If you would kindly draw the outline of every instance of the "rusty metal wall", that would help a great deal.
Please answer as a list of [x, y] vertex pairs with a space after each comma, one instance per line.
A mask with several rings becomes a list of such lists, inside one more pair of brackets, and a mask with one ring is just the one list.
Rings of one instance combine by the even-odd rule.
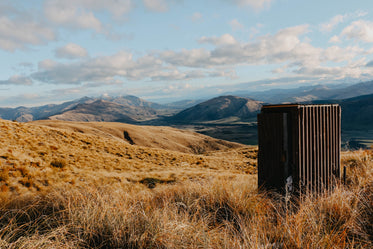
[[329, 189], [340, 176], [340, 157], [341, 135], [341, 108], [337, 105], [278, 105], [276, 106], [264, 106], [261, 112], [258, 116], [259, 153], [258, 158], [258, 185], [260, 188], [276, 190], [280, 192], [285, 192], [285, 185], [288, 178], [291, 177], [293, 189], [298, 192], [313, 191], [321, 192], [324, 188]]

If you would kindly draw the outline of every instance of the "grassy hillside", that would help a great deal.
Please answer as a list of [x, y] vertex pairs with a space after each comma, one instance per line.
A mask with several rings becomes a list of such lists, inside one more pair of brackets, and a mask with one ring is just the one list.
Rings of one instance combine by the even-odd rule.
[[244, 147], [243, 145], [216, 139], [186, 130], [182, 130], [169, 127], [151, 126], [145, 126], [133, 125], [122, 123], [90, 122], [75, 122], [57, 121], [43, 120], [41, 121], [36, 121], [31, 123], [34, 124], [55, 128], [59, 128], [83, 134], [97, 135], [111, 139], [116, 139], [121, 142], [125, 141], [130, 144], [154, 148], [158, 148], [181, 152], [188, 153], [201, 154], [205, 152], [238, 148]]
[[[187, 132], [165, 127], [139, 127], [120, 124], [90, 123], [74, 123], [51, 121], [31, 123], [20, 123], [0, 120], [0, 163], [1, 167], [0, 186], [4, 193], [19, 194], [27, 192], [38, 192], [61, 186], [73, 187], [86, 185], [101, 186], [109, 185], [120, 186], [135, 182], [147, 181], [158, 183], [176, 182], [187, 179], [194, 179], [252, 173], [256, 171], [255, 148], [217, 140], [198, 134]], [[133, 138], [134, 146], [122, 137], [124, 129]], [[52, 128], [48, 126], [66, 126], [66, 129]], [[160, 149], [165, 146], [168, 150]]]
[[[111, 133], [101, 137], [93, 133], [95, 124], [81, 131], [51, 127], [36, 123], [21, 124], [16, 122], [0, 121], [0, 248], [373, 248], [373, 151], [343, 152], [342, 165], [347, 167], [348, 176], [345, 186], [340, 184], [332, 191], [319, 196], [308, 196], [290, 203], [284, 202], [282, 197], [257, 192], [255, 171], [256, 151], [254, 147], [238, 147], [207, 151], [201, 154], [187, 153], [130, 144]], [[100, 130], [100, 136], [106, 131], [107, 127]]]

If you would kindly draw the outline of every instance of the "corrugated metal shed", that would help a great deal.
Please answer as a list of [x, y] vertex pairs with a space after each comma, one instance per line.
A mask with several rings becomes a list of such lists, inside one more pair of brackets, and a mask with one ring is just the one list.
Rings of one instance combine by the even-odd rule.
[[298, 193], [310, 190], [319, 192], [326, 188], [329, 189], [340, 176], [341, 120], [341, 110], [339, 106], [335, 104], [317, 105], [307, 105], [291, 104], [289, 105], [271, 105], [263, 106], [261, 112], [258, 116], [259, 151], [258, 160], [258, 184], [260, 188], [275, 190], [282, 193], [289, 191], [294, 191]]

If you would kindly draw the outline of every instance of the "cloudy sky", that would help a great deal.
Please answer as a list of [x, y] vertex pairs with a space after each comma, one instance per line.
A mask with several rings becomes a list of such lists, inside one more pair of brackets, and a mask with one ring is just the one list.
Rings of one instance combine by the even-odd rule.
[[373, 0], [315, 0], [309, 1], [287, 0], [52, 0], [0, 0], [0, 106], [35, 105], [65, 101], [87, 96], [132, 94], [152, 101], [164, 102], [172, 100], [214, 95], [230, 90], [246, 90], [255, 91], [273, 88], [287, 88], [319, 83], [352, 83], [373, 79]]

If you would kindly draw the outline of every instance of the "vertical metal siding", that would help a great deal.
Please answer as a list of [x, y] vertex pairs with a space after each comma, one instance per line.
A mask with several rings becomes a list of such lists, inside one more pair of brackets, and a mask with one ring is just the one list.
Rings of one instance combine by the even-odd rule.
[[[329, 189], [340, 176], [341, 116], [341, 111], [339, 105], [290, 105], [282, 106], [275, 106], [263, 107], [261, 112], [258, 116], [259, 146], [258, 167], [259, 176], [258, 183], [264, 186], [269, 186], [278, 190], [283, 189], [286, 178], [290, 173], [293, 178], [294, 186], [301, 192], [313, 191], [320, 192], [324, 189]], [[286, 154], [286, 160], [283, 159], [284, 153]]]
[[[340, 150], [336, 150], [335, 153], [334, 168], [333, 177], [336, 179], [340, 179]], [[340, 134], [341, 132], [340, 128], [341, 126], [341, 122], [337, 122], [340, 120], [340, 108], [334, 108], [335, 122], [335, 134]], [[335, 147], [333, 148], [340, 148], [340, 136], [334, 136], [335, 142]]]
[[299, 107], [299, 129], [301, 134], [299, 144], [300, 155], [299, 162], [299, 179], [301, 190], [305, 191], [310, 190], [319, 192], [326, 188], [327, 189], [331, 187], [332, 182], [340, 178], [340, 131], [341, 133], [340, 108], [338, 105], [313, 105], [309, 106], [305, 105]]

